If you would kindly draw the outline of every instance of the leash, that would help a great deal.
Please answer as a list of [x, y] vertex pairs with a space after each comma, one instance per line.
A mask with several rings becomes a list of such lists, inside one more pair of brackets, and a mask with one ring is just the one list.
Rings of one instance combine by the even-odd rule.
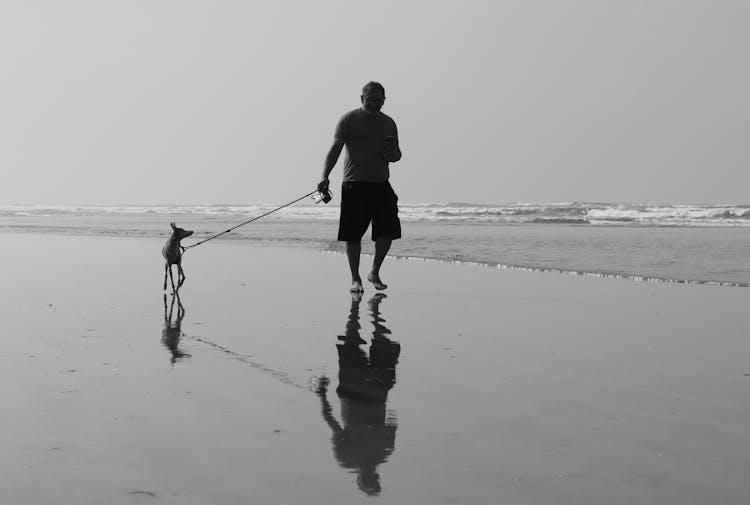
[[230, 232], [240, 227], [262, 218], [302, 200], [319, 192], [317, 189], [300, 197], [263, 214], [246, 221], [235, 226], [210, 237], [191, 245], [182, 248], [183, 252], [187, 250], [198, 246], [204, 243]]

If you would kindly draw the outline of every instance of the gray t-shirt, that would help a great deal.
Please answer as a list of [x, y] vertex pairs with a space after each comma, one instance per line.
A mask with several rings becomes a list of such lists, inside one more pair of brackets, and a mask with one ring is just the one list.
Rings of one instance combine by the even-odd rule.
[[368, 114], [361, 107], [344, 114], [337, 125], [334, 138], [345, 142], [346, 150], [344, 169], [343, 182], [357, 181], [374, 182], [386, 182], [389, 178], [389, 164], [382, 157], [386, 136], [392, 136], [397, 140], [397, 129], [394, 120], [382, 112], [372, 115]]

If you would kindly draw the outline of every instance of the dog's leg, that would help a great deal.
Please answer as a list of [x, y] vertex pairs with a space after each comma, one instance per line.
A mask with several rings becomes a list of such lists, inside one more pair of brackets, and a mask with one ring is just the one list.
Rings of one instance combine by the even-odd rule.
[[182, 268], [180, 264], [177, 264], [178, 268], [178, 290], [180, 286], [181, 287], [184, 282], [186, 278], [186, 277]]
[[172, 293], [174, 294], [176, 291], [173, 279], [173, 274], [171, 266], [171, 264], [168, 268], [170, 281], [172, 288]]
[[[169, 263], [167, 262], [165, 262], [164, 281], [163, 286], [163, 290], [166, 290], [167, 282], [167, 271], [169, 268]], [[165, 310], [166, 308], [166, 300], [165, 302]]]

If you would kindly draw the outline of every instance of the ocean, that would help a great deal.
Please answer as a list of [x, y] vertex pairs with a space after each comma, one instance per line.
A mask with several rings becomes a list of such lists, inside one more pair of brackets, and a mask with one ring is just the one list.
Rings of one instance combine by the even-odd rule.
[[[505, 205], [456, 203], [399, 204], [404, 238], [394, 242], [390, 255], [416, 261], [437, 261], [486, 267], [548, 272], [558, 274], [612, 277], [635, 281], [669, 282], [740, 287], [750, 287], [750, 264], [746, 255], [750, 247], [750, 205], [661, 205], [566, 202], [562, 203], [520, 203]], [[149, 205], [77, 206], [32, 205], [0, 206], [0, 232], [73, 234], [130, 237], [168, 237], [171, 221], [196, 233], [184, 245], [196, 243], [274, 209], [281, 204], [238, 205], [213, 204], [209, 205]], [[335, 240], [338, 216], [337, 203], [315, 205], [310, 201], [291, 206], [225, 234], [215, 240], [312, 248], [342, 254], [344, 245]], [[362, 251], [372, 253], [372, 245], [365, 239]], [[199, 247], [212, 247], [210, 240]]]

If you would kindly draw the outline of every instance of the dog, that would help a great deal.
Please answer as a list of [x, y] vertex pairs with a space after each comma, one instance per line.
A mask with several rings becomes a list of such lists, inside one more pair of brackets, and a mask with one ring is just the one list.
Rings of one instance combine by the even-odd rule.
[[[182, 253], [184, 249], [180, 244], [181, 240], [192, 235], [194, 231], [185, 230], [176, 226], [174, 222], [170, 223], [173, 232], [162, 249], [162, 254], [165, 259], [165, 272], [164, 277], [163, 290], [166, 290], [167, 284], [167, 272], [169, 273], [169, 277], [172, 287], [172, 293], [176, 293], [185, 281], [186, 277], [181, 266]], [[173, 279], [172, 265], [177, 265], [178, 269], [178, 281], [176, 289]]]

